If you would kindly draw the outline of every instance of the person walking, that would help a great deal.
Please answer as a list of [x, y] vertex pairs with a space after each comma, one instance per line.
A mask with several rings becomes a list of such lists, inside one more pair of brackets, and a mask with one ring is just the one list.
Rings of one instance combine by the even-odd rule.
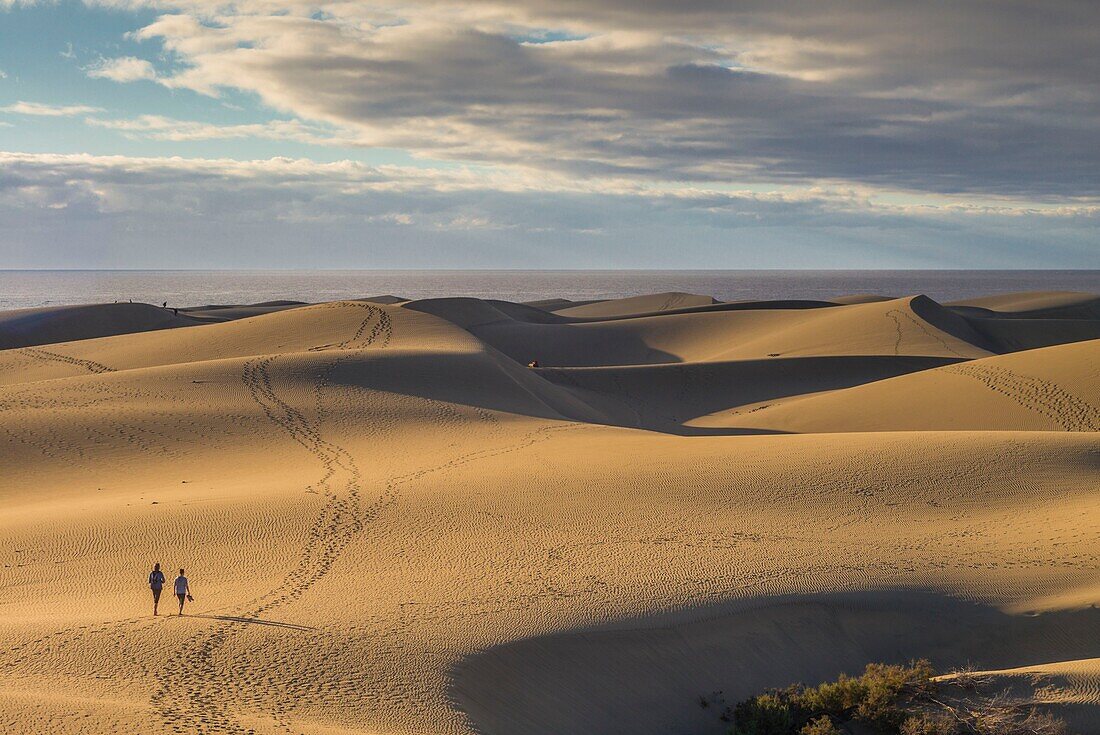
[[174, 582], [174, 591], [179, 601], [179, 611], [178, 615], [182, 615], [185, 601], [193, 601], [189, 587], [189, 582], [185, 574], [185, 570], [181, 568], [179, 571], [179, 575]]
[[165, 577], [163, 573], [160, 569], [160, 563], [155, 563], [152, 571], [149, 575], [148, 581], [153, 597], [153, 606], [154, 616], [158, 616], [158, 609], [159, 601], [162, 589], [165, 582]]

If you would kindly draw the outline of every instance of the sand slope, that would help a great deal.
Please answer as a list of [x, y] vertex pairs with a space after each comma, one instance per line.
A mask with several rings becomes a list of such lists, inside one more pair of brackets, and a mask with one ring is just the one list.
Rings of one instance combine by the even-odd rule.
[[449, 346], [464, 345], [466, 349], [480, 349], [480, 345], [467, 334], [444, 321], [402, 310], [392, 310], [365, 302], [352, 301], [306, 306], [240, 320], [204, 325], [203, 330], [136, 334], [110, 339], [87, 340], [76, 344], [52, 345], [50, 351], [57, 354], [53, 360], [39, 359], [35, 350], [11, 350], [0, 352], [0, 382], [29, 381], [81, 375], [91, 372], [109, 372], [164, 365], [199, 362], [271, 353], [317, 352], [370, 346], [392, 334], [392, 319], [399, 318], [410, 323], [406, 345], [430, 349], [445, 344]]
[[202, 322], [185, 316], [176, 315], [170, 310], [145, 304], [118, 303], [110, 304], [32, 308], [0, 312], [0, 350], [88, 339], [107, 336], [195, 325]]
[[891, 356], [832, 356], [828, 357], [800, 357], [751, 360], [585, 368], [542, 368], [537, 372], [541, 377], [568, 389], [600, 409], [607, 422], [626, 426], [693, 433], [682, 426], [698, 417], [764, 401], [844, 388], [957, 362], [951, 358]]
[[1011, 319], [971, 317], [966, 319], [970, 326], [987, 340], [987, 344], [995, 345], [994, 350], [1001, 353], [1033, 349], [1072, 342], [1100, 339], [1100, 319]]
[[[1100, 658], [1088, 658], [1005, 669], [967, 672], [968, 679], [975, 683], [967, 686], [971, 690], [976, 683], [980, 695], [988, 697], [1006, 690], [1024, 702], [1047, 709], [1065, 720], [1071, 732], [1089, 732], [1095, 729], [1095, 708], [1100, 706]], [[952, 682], [959, 679], [955, 676], [945, 676], [942, 681]]]
[[749, 427], [802, 432], [839, 431], [906, 431], [975, 429], [998, 430], [1055, 430], [1100, 432], [1100, 339], [987, 358], [933, 369], [818, 396], [807, 397], [756, 410], [737, 418], [737, 423]]
[[[1050, 676], [1050, 687], [1032, 693], [1056, 704], [1079, 732], [1100, 732], [1094, 660], [1100, 657], [1100, 543], [1097, 425], [1100, 391], [1096, 340], [1005, 354], [966, 317], [921, 296], [840, 306], [682, 310], [580, 317], [526, 305], [464, 299], [386, 304], [355, 302], [295, 306], [235, 320], [0, 351], [0, 726], [7, 732], [74, 733], [141, 732], [220, 733], [721, 733], [726, 728], [697, 698], [720, 689], [727, 701], [799, 679], [812, 683], [875, 660], [930, 656], [942, 668], [973, 662], [996, 677]], [[184, 618], [151, 616], [145, 576], [152, 561], [188, 569], [196, 598]], [[524, 367], [531, 354], [547, 367]]]
[[689, 307], [716, 304], [714, 297], [678, 292], [664, 293], [584, 303], [579, 305], [571, 305], [555, 310], [563, 316], [587, 318], [601, 318], [647, 314]]
[[466, 301], [461, 309], [438, 309], [439, 304], [409, 303], [407, 309], [426, 309], [455, 322], [486, 343], [523, 364], [535, 359], [546, 367], [580, 367], [714, 361], [776, 357], [841, 355], [904, 355], [961, 359], [988, 356], [985, 341], [966, 321], [923, 296], [891, 301], [829, 308], [708, 310], [592, 321], [561, 322], [507, 314], [485, 302]]
[[1100, 298], [1095, 294], [1076, 292], [1027, 292], [1023, 293], [1001, 294], [949, 303], [950, 307], [978, 309], [1000, 315], [1021, 318], [1052, 318], [1073, 319], [1077, 318], [1092, 319], [1100, 318]]

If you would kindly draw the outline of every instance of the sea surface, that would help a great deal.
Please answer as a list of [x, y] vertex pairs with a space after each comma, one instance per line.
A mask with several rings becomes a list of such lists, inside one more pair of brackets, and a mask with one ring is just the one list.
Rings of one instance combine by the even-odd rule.
[[358, 270], [322, 271], [106, 271], [0, 271], [0, 310], [129, 300], [180, 307], [214, 304], [247, 304], [281, 299], [316, 302], [390, 294], [411, 299], [460, 296], [522, 301], [550, 298], [579, 300], [611, 298], [670, 291], [679, 291], [710, 295], [721, 300], [790, 299], [826, 299], [842, 295], [870, 293], [892, 296], [923, 294], [942, 302], [995, 293], [1041, 290], [1100, 292], [1100, 270], [965, 271], [957, 270], [837, 270], [589, 271], [451, 271], [429, 270], [412, 271]]

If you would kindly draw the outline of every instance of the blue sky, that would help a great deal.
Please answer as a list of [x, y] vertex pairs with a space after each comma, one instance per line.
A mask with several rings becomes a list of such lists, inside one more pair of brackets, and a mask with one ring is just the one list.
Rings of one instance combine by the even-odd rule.
[[175, 141], [172, 145], [87, 124], [86, 119], [131, 119], [147, 113], [226, 126], [293, 118], [263, 106], [254, 93], [226, 88], [215, 98], [186, 89], [168, 89], [151, 80], [122, 84], [87, 73], [105, 59], [128, 57], [146, 60], [163, 74], [178, 65], [156, 40], [139, 41], [131, 35], [154, 21], [159, 13], [151, 7], [124, 10], [114, 7], [63, 0], [56, 2], [21, 4], [0, 16], [0, 69], [8, 76], [0, 81], [0, 108], [25, 100], [55, 106], [81, 105], [100, 109], [91, 114], [53, 117], [6, 113], [2, 120], [13, 127], [0, 132], [22, 152], [89, 153], [104, 155], [266, 158], [275, 156], [306, 157], [327, 161], [351, 158], [378, 163], [411, 163], [415, 160], [401, 150], [378, 148], [371, 149], [305, 145], [291, 141], [272, 141], [254, 137], [237, 138], [231, 142], [212, 140]]
[[856, 0], [794, 1], [780, 12], [770, 3], [575, 1], [427, 0], [348, 4], [285, 0], [200, 1], [0, 2], [0, 267], [96, 267], [727, 267], [1100, 267], [1100, 92], [1100, 9], [1092, 3], [971, 3], [963, 7]]

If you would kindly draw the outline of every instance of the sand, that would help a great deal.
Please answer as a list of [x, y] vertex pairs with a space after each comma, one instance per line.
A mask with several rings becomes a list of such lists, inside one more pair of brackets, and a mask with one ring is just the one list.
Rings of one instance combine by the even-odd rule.
[[[1100, 551], [1100, 346], [1089, 294], [1023, 294], [943, 306], [925, 297], [840, 297], [834, 302], [718, 303], [706, 296], [664, 294], [590, 303], [378, 298], [327, 304], [212, 305], [172, 314], [148, 305], [93, 305], [0, 317], [0, 574], [0, 728], [9, 733], [722, 733], [726, 727], [698, 698], [720, 690], [728, 703], [768, 687], [856, 672], [868, 661], [929, 657], [943, 671], [969, 663], [1064, 715], [1076, 733], [1100, 732]], [[146, 574], [156, 560], [168, 574], [186, 566], [196, 599], [184, 617], [152, 616]], [[167, 591], [160, 612], [175, 610]]]

